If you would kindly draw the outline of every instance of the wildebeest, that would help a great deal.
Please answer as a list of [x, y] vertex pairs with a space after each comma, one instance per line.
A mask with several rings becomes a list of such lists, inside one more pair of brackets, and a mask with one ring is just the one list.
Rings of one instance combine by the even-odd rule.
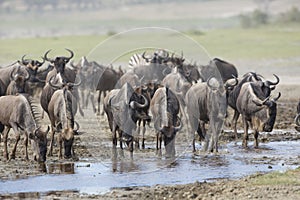
[[156, 146], [157, 150], [161, 151], [161, 147], [162, 139], [164, 140], [165, 149], [166, 153], [166, 157], [175, 157], [175, 138], [176, 134], [182, 127], [182, 123], [178, 115], [180, 109], [180, 105], [178, 100], [175, 94], [171, 90], [166, 87], [162, 87], [157, 89], [152, 99], [151, 98], [150, 108], [152, 116], [153, 116], [154, 126], [157, 132], [157, 141]]
[[29, 59], [25, 59], [25, 56], [27, 55], [24, 55], [19, 63], [26, 67], [26, 69], [30, 75], [29, 80], [28, 80], [26, 85], [26, 89], [25, 89], [27, 93], [33, 96], [38, 96], [40, 93], [45, 84], [46, 80], [46, 77], [49, 71], [50, 71], [54, 68], [53, 67], [52, 65], [43, 66], [44, 62], [45, 64], [45, 59], [46, 58], [42, 57], [43, 60], [41, 62], [37, 60]]
[[[44, 56], [45, 60], [50, 62], [50, 63], [54, 65], [54, 68], [47, 75], [46, 79], [46, 83], [48, 83], [51, 78], [52, 77], [56, 77], [58, 73], [59, 74], [60, 74], [63, 83], [75, 83], [77, 75], [77, 71], [69, 67], [66, 67], [66, 64], [72, 59], [74, 55], [73, 51], [66, 49], [70, 54], [69, 58], [64, 56], [58, 56], [54, 58], [56, 59], [48, 58], [48, 55], [51, 50], [47, 51]], [[43, 109], [47, 111], [48, 104], [54, 91], [54, 89], [46, 84], [42, 91], [41, 98], [41, 104]], [[74, 86], [72, 89], [72, 93], [76, 99], [79, 99], [79, 95], [78, 88]], [[78, 105], [79, 111], [82, 116], [84, 116], [84, 114], [78, 102], [77, 101]]]
[[26, 86], [26, 82], [28, 81], [30, 77], [29, 72], [24, 78], [24, 75], [17, 73], [15, 73], [13, 72], [18, 70], [16, 69], [14, 70], [13, 70], [10, 76], [11, 77], [11, 81], [8, 86], [6, 91], [6, 95], [14, 95], [18, 93], [26, 93], [25, 90]]
[[59, 158], [62, 158], [62, 142], [64, 145], [64, 158], [69, 158], [73, 155], [73, 151], [72, 147], [74, 138], [74, 124], [75, 122], [74, 117], [77, 111], [77, 101], [70, 90], [76, 85], [73, 83], [63, 83], [65, 84], [58, 83], [56, 84], [52, 83], [53, 76], [49, 82], [50, 87], [52, 87], [56, 89], [51, 98], [48, 105], [47, 111], [51, 124], [51, 137], [49, 155], [52, 156], [52, 152], [55, 132], [58, 132], [59, 154]]
[[0, 91], [2, 92], [0, 95], [5, 95], [7, 90], [7, 88], [11, 81], [13, 75], [18, 74], [18, 76], [26, 77], [30, 76], [29, 75], [25, 67], [26, 66], [19, 65], [18, 62], [15, 63], [7, 67], [1, 68], [0, 69], [0, 80], [1, 82], [0, 87], [1, 87]]
[[262, 89], [263, 85], [263, 82], [260, 81], [256, 82], [250, 82], [243, 84], [242, 89], [241, 87], [240, 93], [237, 99], [237, 110], [242, 116], [244, 130], [243, 147], [247, 147], [248, 136], [248, 132], [249, 124], [251, 125], [254, 131], [255, 147], [258, 147], [258, 139], [259, 131], [271, 132], [273, 128], [275, 122], [277, 110], [277, 106], [276, 101], [280, 98], [281, 92], [275, 99], [270, 99], [270, 96], [266, 95]]
[[272, 90], [274, 90], [276, 85], [278, 84], [280, 80], [279, 77], [274, 74], [274, 76], [276, 79], [276, 81], [275, 82], [269, 81], [268, 80], [264, 81], [262, 76], [258, 74], [253, 72], [251, 72], [244, 74], [243, 77], [239, 78], [239, 81], [237, 85], [229, 92], [228, 97], [228, 104], [234, 111], [234, 115], [232, 121], [234, 132], [235, 137], [237, 140], [237, 121], [239, 117], [240, 113], [238, 111], [236, 103], [237, 103], [237, 99], [240, 93], [241, 88], [243, 85], [244, 84], [248, 82], [257, 82], [259, 81], [263, 84], [261, 84], [262, 88], [261, 88], [266, 97], [270, 95]]
[[24, 140], [25, 148], [25, 159], [28, 159], [28, 154], [27, 150], [28, 142], [28, 138], [30, 138], [32, 142], [33, 149], [34, 155], [34, 159], [42, 162], [46, 160], [47, 142], [47, 133], [49, 129], [45, 132], [41, 130], [41, 127], [39, 123], [37, 118], [37, 114], [32, 102], [27, 96], [19, 94], [20, 95], [12, 95], [4, 96], [0, 97], [0, 105], [2, 109], [0, 111], [0, 122], [2, 126], [6, 126], [3, 136], [4, 144], [4, 156], [7, 160], [8, 158], [7, 144], [8, 134], [11, 127], [16, 135], [16, 141], [11, 154], [10, 159], [14, 159], [17, 146], [20, 139], [21, 134], [25, 136], [25, 142]]
[[[80, 87], [82, 100], [84, 100], [83, 105], [87, 107], [89, 99], [91, 100], [94, 112], [100, 115], [100, 110], [101, 96], [102, 92], [105, 98], [106, 92], [111, 90], [115, 88], [120, 78], [124, 73], [120, 66], [118, 70], [115, 70], [112, 66], [108, 67], [103, 65], [101, 65], [94, 61], [89, 62], [84, 56], [78, 65], [80, 69], [79, 75], [83, 81], [83, 85]], [[94, 102], [94, 92], [99, 91], [97, 102], [98, 102], [98, 108], [96, 109]], [[104, 110], [103, 112], [101, 114], [104, 114]]]
[[235, 66], [232, 64], [218, 58], [213, 58], [208, 65], [200, 66], [199, 70], [200, 72], [201, 79], [204, 81], [207, 81], [211, 76], [215, 75], [219, 72], [222, 79], [224, 83], [229, 79], [233, 78], [234, 77], [238, 77], [238, 72]]
[[144, 103], [138, 102], [140, 95], [136, 93], [130, 85], [127, 83], [122, 86], [122, 89], [115, 89], [110, 91], [104, 99], [104, 110], [107, 116], [108, 121], [110, 129], [113, 135], [113, 147], [116, 148], [117, 142], [117, 132], [119, 133], [120, 147], [123, 150], [122, 142], [124, 139], [128, 146], [132, 157], [133, 149], [133, 136], [136, 129], [136, 121], [137, 123], [139, 112], [138, 114], [137, 108], [142, 108], [146, 107], [149, 103], [146, 97], [142, 96]]
[[[104, 71], [102, 71], [101, 75], [98, 79], [96, 90], [99, 91], [98, 98], [98, 108], [97, 113], [100, 114], [100, 106], [101, 95], [103, 92], [104, 99], [107, 91], [110, 91], [115, 88], [120, 78], [124, 73], [120, 66], [118, 71], [112, 68], [113, 67], [107, 68], [109, 67], [104, 67]], [[103, 111], [101, 114], [104, 114], [104, 109]]]
[[[193, 151], [195, 151], [195, 132], [197, 131], [201, 139], [204, 139], [203, 151], [218, 151], [218, 138], [221, 131], [226, 114], [227, 106], [227, 96], [228, 92], [233, 86], [237, 84], [236, 79], [233, 84], [230, 79], [224, 84], [218, 80], [214, 77], [212, 77], [206, 82], [200, 82], [192, 86], [188, 91], [186, 95], [187, 112], [190, 124], [191, 131], [193, 144]], [[209, 128], [208, 133], [206, 133], [205, 126], [206, 123], [209, 123]]]
[[[137, 129], [135, 139], [134, 137], [135, 141], [136, 147], [139, 148], [139, 140], [141, 130], [142, 132], [142, 149], [146, 148], [145, 147], [145, 139], [146, 127], [146, 123], [149, 125], [151, 121], [151, 116], [150, 118], [149, 113], [150, 103], [146, 106], [141, 108], [137, 108], [137, 110], [139, 113], [139, 115], [137, 115], [138, 120], [137, 121]], [[162, 87], [162, 85], [155, 83], [148, 83], [148, 84], [136, 87], [134, 89], [137, 94], [140, 94], [140, 102], [145, 103], [145, 101], [142, 96], [146, 97], [149, 103], [153, 97], [153, 96], [158, 88]]]
[[300, 100], [297, 107], [297, 114], [295, 120], [296, 125], [295, 128], [299, 133], [300, 131]]

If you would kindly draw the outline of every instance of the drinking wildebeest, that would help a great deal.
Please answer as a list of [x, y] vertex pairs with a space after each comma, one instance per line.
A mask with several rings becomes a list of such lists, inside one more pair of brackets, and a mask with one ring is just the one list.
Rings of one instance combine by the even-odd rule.
[[275, 99], [270, 99], [270, 96], [266, 96], [262, 88], [264, 83], [260, 81], [256, 82], [250, 82], [243, 84], [239, 95], [237, 99], [237, 110], [242, 116], [244, 131], [243, 146], [247, 148], [248, 136], [248, 132], [249, 124], [251, 125], [254, 131], [254, 137], [255, 141], [254, 146], [258, 148], [258, 139], [259, 131], [271, 132], [273, 128], [275, 122], [277, 110], [277, 106], [276, 101], [280, 98], [281, 92]]
[[[136, 129], [136, 123], [139, 118], [140, 113], [138, 112], [137, 108], [142, 108], [146, 107], [149, 103], [146, 97], [142, 95], [137, 94], [130, 85], [126, 82], [121, 89], [115, 89], [110, 91], [104, 99], [104, 110], [107, 116], [109, 124], [110, 129], [113, 135], [113, 148], [116, 148], [117, 144], [117, 131], [119, 134], [120, 148], [123, 149], [122, 142], [124, 139], [128, 146], [132, 157], [133, 153], [133, 136]], [[145, 102], [140, 102], [140, 95]]]
[[249, 72], [249, 73], [244, 74], [242, 78], [239, 78], [239, 81], [237, 85], [229, 92], [228, 97], [228, 104], [234, 111], [234, 115], [232, 121], [235, 138], [237, 139], [237, 122], [240, 114], [238, 111], [236, 101], [237, 103], [237, 99], [240, 93], [241, 88], [243, 85], [244, 84], [248, 82], [257, 82], [259, 81], [263, 83], [262, 86], [262, 90], [266, 97], [270, 95], [272, 90], [274, 90], [276, 85], [278, 84], [280, 80], [279, 77], [274, 74], [274, 76], [276, 79], [276, 81], [274, 82], [266, 80], [267, 81], [263, 81], [262, 76], [258, 74], [253, 72]]
[[64, 157], [69, 158], [73, 155], [74, 157], [74, 152], [72, 147], [74, 138], [74, 132], [77, 132], [74, 128], [74, 124], [75, 122], [74, 117], [77, 111], [77, 100], [70, 91], [72, 87], [79, 85], [79, 83], [76, 83], [77, 85], [73, 83], [60, 84], [56, 84], [52, 83], [53, 76], [49, 81], [49, 85], [57, 90], [53, 94], [48, 105], [47, 113], [51, 122], [51, 139], [50, 146], [49, 155], [52, 156], [52, 152], [54, 140], [54, 136], [55, 132], [58, 132], [59, 154], [59, 158], [62, 158], [62, 142], [64, 145]]
[[8, 158], [7, 144], [8, 134], [11, 127], [16, 135], [16, 140], [11, 154], [10, 159], [14, 159], [17, 146], [20, 139], [21, 134], [25, 136], [25, 142], [24, 140], [25, 148], [25, 159], [28, 159], [28, 153], [27, 149], [28, 143], [28, 138], [30, 138], [32, 142], [33, 149], [34, 155], [34, 159], [42, 162], [46, 160], [47, 142], [47, 135], [49, 128], [46, 132], [42, 131], [39, 123], [37, 117], [37, 112], [34, 107], [31, 100], [27, 96], [19, 94], [20, 95], [12, 95], [4, 96], [0, 97], [0, 105], [2, 109], [0, 111], [0, 121], [1, 125], [6, 126], [3, 134], [4, 148], [4, 156], [7, 160]]
[[300, 99], [297, 107], [297, 114], [295, 120], [296, 125], [295, 128], [299, 133], [300, 131]]
[[[195, 132], [197, 131], [201, 139], [204, 139], [203, 151], [218, 151], [218, 138], [221, 131], [226, 114], [227, 108], [227, 95], [229, 90], [237, 84], [237, 79], [231, 79], [226, 82], [224, 86], [222, 82], [213, 77], [206, 82], [200, 82], [192, 86], [188, 91], [186, 95], [186, 99], [187, 111], [189, 119], [192, 137], [193, 146], [193, 150], [195, 153]], [[205, 126], [209, 121], [209, 128], [208, 133], [206, 133]], [[234, 80], [234, 83], [231, 83], [231, 80]]]
[[166, 87], [162, 87], [157, 89], [152, 99], [151, 98], [150, 108], [153, 118], [155, 128], [157, 132], [157, 140], [156, 147], [160, 155], [161, 151], [161, 147], [162, 139], [164, 140], [164, 144], [166, 153], [166, 157], [175, 157], [175, 138], [176, 134], [182, 127], [182, 123], [178, 115], [180, 109], [180, 105], [178, 100], [175, 94], [171, 90]]

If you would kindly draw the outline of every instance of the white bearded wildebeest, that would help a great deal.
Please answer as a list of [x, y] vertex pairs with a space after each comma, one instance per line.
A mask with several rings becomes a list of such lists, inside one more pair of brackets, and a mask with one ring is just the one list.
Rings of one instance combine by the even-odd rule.
[[237, 123], [240, 113], [238, 112], [237, 105], [237, 99], [240, 93], [241, 88], [243, 85], [244, 84], [248, 82], [258, 82], [258, 81], [262, 82], [262, 87], [261, 89], [267, 98], [271, 93], [271, 91], [275, 89], [276, 85], [278, 84], [280, 80], [279, 77], [274, 74], [276, 80], [275, 82], [269, 81], [268, 80], [264, 81], [262, 80], [262, 76], [258, 74], [253, 72], [248, 72], [250, 73], [246, 73], [242, 78], [239, 78], [239, 81], [237, 85], [229, 92], [228, 97], [228, 104], [234, 111], [234, 115], [232, 121], [235, 138], [237, 139]]
[[275, 122], [277, 110], [277, 106], [276, 102], [280, 97], [281, 93], [279, 93], [277, 97], [271, 100], [269, 95], [267, 97], [262, 89], [264, 83], [260, 81], [256, 82], [250, 82], [243, 84], [239, 95], [237, 99], [237, 110], [242, 116], [244, 131], [243, 146], [247, 148], [248, 134], [248, 128], [250, 123], [254, 131], [255, 147], [258, 147], [258, 139], [259, 131], [271, 132], [273, 128]]
[[27, 149], [28, 143], [28, 138], [30, 138], [32, 142], [33, 149], [34, 155], [34, 159], [40, 162], [46, 161], [47, 141], [47, 135], [49, 128], [46, 132], [42, 131], [39, 123], [37, 118], [37, 114], [35, 108], [32, 103], [31, 99], [24, 95], [18, 94], [20, 95], [12, 95], [4, 96], [0, 97], [0, 105], [2, 109], [0, 111], [0, 122], [2, 126], [7, 126], [4, 130], [3, 138], [4, 142], [4, 156], [7, 160], [8, 158], [7, 144], [8, 134], [11, 127], [16, 135], [16, 141], [11, 154], [10, 159], [14, 159], [17, 146], [20, 139], [20, 134], [25, 135], [25, 142], [24, 140], [25, 148], [25, 159], [28, 159], [28, 153]]
[[[77, 70], [70, 67], [67, 67], [66, 64], [72, 59], [74, 55], [73, 51], [66, 49], [70, 54], [69, 58], [64, 56], [58, 56], [54, 58], [56, 59], [48, 58], [48, 55], [51, 50], [47, 51], [44, 56], [45, 60], [50, 62], [50, 63], [54, 65], [54, 69], [50, 71], [47, 75], [46, 80], [46, 84], [52, 78], [50, 77], [56, 76], [59, 72], [62, 79], [63, 83], [75, 83], [77, 75]], [[51, 89], [47, 89], [47, 95], [43, 95], [43, 92], [46, 86], [45, 86], [42, 92], [41, 98], [46, 102], [46, 106], [49, 102], [51, 97], [54, 92], [55, 91]], [[79, 99], [79, 95], [78, 88], [74, 86], [72, 90], [72, 93], [76, 99]], [[81, 116], [85, 116], [79, 104], [79, 101], [77, 101], [78, 105], [79, 112]], [[43, 107], [44, 111], [47, 107]]]
[[165, 152], [166, 157], [175, 157], [175, 140], [176, 134], [182, 127], [182, 123], [178, 115], [180, 109], [180, 105], [178, 100], [175, 94], [171, 90], [166, 87], [162, 87], [157, 89], [151, 101], [150, 106], [150, 110], [152, 114], [155, 128], [157, 132], [157, 140], [156, 147], [161, 155], [161, 147], [162, 139], [164, 140], [164, 144], [166, 153]]
[[[122, 89], [115, 89], [110, 91], [104, 99], [104, 110], [107, 116], [108, 122], [113, 135], [113, 148], [115, 149], [117, 145], [117, 132], [119, 133], [120, 147], [123, 150], [122, 141], [125, 141], [128, 147], [132, 158], [133, 154], [133, 147], [134, 135], [136, 128], [136, 123], [140, 116], [138, 108], [142, 108], [147, 107], [149, 103], [146, 97], [142, 95], [137, 94], [130, 85], [127, 83], [122, 86]], [[142, 96], [143, 102], [139, 102], [141, 98]]]
[[49, 82], [50, 86], [56, 89], [52, 96], [48, 105], [47, 111], [49, 118], [51, 122], [51, 137], [49, 154], [48, 155], [52, 156], [52, 152], [54, 140], [54, 136], [55, 132], [58, 132], [59, 154], [59, 158], [62, 158], [62, 142], [64, 145], [64, 157], [67, 158], [74, 156], [73, 146], [72, 148], [74, 138], [74, 134], [79, 128], [77, 123], [77, 130], [74, 129], [75, 122], [74, 117], [77, 111], [77, 101], [71, 92], [72, 88], [77, 86], [81, 83], [55, 83], [57, 84], [52, 83], [53, 76]]
[[[218, 138], [221, 131], [226, 114], [227, 106], [227, 95], [228, 91], [232, 89], [237, 83], [237, 79], [231, 79], [227, 81], [224, 85], [214, 77], [212, 77], [206, 82], [200, 82], [192, 86], [188, 91], [186, 95], [186, 99], [187, 110], [192, 137], [193, 146], [193, 150], [195, 153], [195, 132], [197, 131], [200, 137], [204, 142], [203, 151], [218, 151]], [[207, 123], [209, 123], [209, 129], [206, 134], [205, 125]], [[234, 80], [234, 83], [231, 81]]]

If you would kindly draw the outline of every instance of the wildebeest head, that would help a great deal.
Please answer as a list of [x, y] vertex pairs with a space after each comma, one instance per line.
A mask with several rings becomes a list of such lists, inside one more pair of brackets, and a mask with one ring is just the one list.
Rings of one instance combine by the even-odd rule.
[[[263, 131], [267, 132], [271, 132], [273, 129], [274, 124], [275, 122], [277, 111], [277, 106], [276, 101], [280, 98], [281, 94], [280, 92], [277, 97], [273, 99], [270, 99], [270, 97], [265, 98], [267, 99], [262, 100], [255, 98], [253, 99], [253, 103], [257, 106], [257, 110], [258, 110], [257, 114], [253, 116], [256, 119], [251, 121], [253, 121], [253, 126], [257, 127]], [[254, 123], [258, 123], [256, 124], [254, 124]]]
[[46, 161], [47, 145], [47, 134], [50, 130], [49, 125], [46, 131], [42, 131], [40, 127], [35, 130], [34, 133], [29, 133], [29, 138], [34, 142], [32, 143], [34, 154], [34, 160], [38, 161], [39, 162], [44, 162]]
[[30, 74], [31, 70], [36, 75], [38, 68], [42, 66], [45, 62], [45, 58], [43, 56], [42, 58], [43, 60], [41, 62], [37, 60], [27, 59], [25, 59], [25, 56], [27, 55], [24, 55], [21, 60], [21, 64], [27, 67], [27, 68]]
[[180, 107], [179, 102], [175, 94], [171, 90], [166, 87], [162, 87], [157, 90], [151, 101], [151, 106], [152, 106], [151, 110], [154, 118], [155, 119], [154, 124], [155, 129], [162, 135], [164, 142], [166, 153], [166, 157], [175, 157], [175, 140], [176, 134], [182, 127], [182, 123], [179, 117], [177, 116], [179, 112]]
[[15, 84], [13, 90], [14, 93], [25, 93], [26, 82], [29, 80], [30, 76], [28, 72], [24, 73], [18, 72], [20, 71], [20, 67], [18, 67], [13, 70], [10, 75], [10, 80]]
[[72, 155], [72, 147], [74, 139], [74, 132], [73, 128], [69, 127], [64, 129], [63, 129], [61, 133], [61, 135], [64, 147], [64, 157], [66, 158], [70, 158]]
[[[165, 148], [166, 153], [166, 157], [174, 157], [175, 155], [175, 138], [176, 134], [182, 127], [182, 123], [180, 119], [178, 118], [177, 117], [175, 124], [170, 124], [167, 126], [158, 127], [158, 122], [156, 122], [154, 123], [155, 127], [155, 129], [159, 131], [162, 134]], [[171, 119], [169, 119], [169, 122], [173, 120]]]
[[44, 58], [46, 60], [53, 64], [56, 69], [58, 73], [60, 73], [64, 74], [65, 67], [66, 65], [74, 55], [73, 51], [69, 50], [71, 49], [66, 49], [71, 55], [68, 57], [61, 56], [54, 58], [56, 59], [51, 59], [47, 57], [48, 53], [52, 50], [49, 50], [45, 53]]
[[161, 51], [155, 51], [151, 57], [145, 56], [146, 52], [145, 51], [142, 55], [142, 57], [146, 62], [151, 63], [162, 64], [168, 62], [169, 58], [169, 54], [168, 52], [164, 50], [159, 50]]
[[[132, 131], [136, 129], [136, 123], [140, 116], [139, 110], [144, 108], [148, 106], [149, 102], [145, 96], [136, 93], [131, 86], [127, 83], [125, 83], [120, 90], [113, 90], [113, 92], [116, 92], [116, 95], [109, 100], [109, 104], [111, 105], [114, 121], [123, 132], [129, 135], [132, 135]], [[142, 97], [143, 102], [141, 102], [141, 98], [139, 97]]]

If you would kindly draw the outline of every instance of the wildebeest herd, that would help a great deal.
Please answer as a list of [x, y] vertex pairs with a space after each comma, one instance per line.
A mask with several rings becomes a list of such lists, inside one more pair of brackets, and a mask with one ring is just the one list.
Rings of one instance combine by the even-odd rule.
[[[126, 144], [132, 157], [134, 148], [140, 148], [140, 139], [142, 137], [141, 148], [145, 148], [145, 141], [146, 125], [153, 125], [156, 132], [156, 148], [160, 153], [163, 141], [167, 157], [174, 157], [176, 132], [183, 130], [187, 131], [193, 145], [193, 151], [196, 151], [195, 141], [197, 133], [203, 143], [202, 150], [211, 152], [218, 151], [218, 139], [223, 127], [224, 120], [228, 115], [228, 109], [233, 109], [234, 113], [232, 121], [233, 132], [237, 138], [237, 120], [241, 114], [244, 129], [243, 146], [247, 147], [249, 127], [253, 129], [255, 141], [254, 146], [258, 148], [258, 139], [259, 131], [271, 132], [275, 123], [277, 108], [276, 102], [282, 94], [271, 94], [280, 81], [279, 77], [274, 74], [275, 81], [266, 80], [260, 75], [254, 72], [248, 72], [242, 76], [238, 76], [238, 70], [234, 65], [218, 58], [214, 58], [206, 65], [200, 65], [187, 63], [183, 55], [170, 55], [168, 51], [160, 49], [150, 54], [134, 54], [130, 59], [127, 72], [120, 67], [116, 70], [111, 66], [104, 66], [94, 61], [89, 61], [83, 56], [77, 65], [70, 61], [75, 56], [72, 50], [66, 49], [70, 55], [49, 58], [50, 49], [42, 57], [42, 61], [29, 59], [25, 56], [11, 65], [0, 69], [0, 131], [3, 138], [5, 159], [14, 159], [17, 146], [22, 134], [25, 138], [25, 158], [28, 159], [27, 146], [30, 140], [35, 160], [42, 162], [46, 160], [46, 154], [51, 157], [55, 141], [59, 146], [59, 158], [71, 158], [74, 154], [73, 142], [80, 125], [74, 120], [77, 111], [83, 116], [83, 110], [91, 103], [95, 113], [100, 114], [100, 105], [101, 93], [104, 93], [102, 115], [104, 111], [112, 134], [113, 149], [115, 149], [119, 140], [121, 150]], [[9, 157], [7, 148], [8, 134], [11, 127], [16, 135], [16, 139], [12, 152]], [[48, 128], [42, 127], [39, 118], [39, 105], [47, 115], [50, 121]], [[300, 101], [295, 118], [296, 130], [300, 131]], [[96, 107], [94, 100], [95, 91], [99, 91]], [[50, 140], [49, 149], [47, 138], [50, 131]], [[38, 104], [32, 100], [36, 98], [40, 99]], [[57, 140], [55, 140], [55, 132], [57, 136]]]

